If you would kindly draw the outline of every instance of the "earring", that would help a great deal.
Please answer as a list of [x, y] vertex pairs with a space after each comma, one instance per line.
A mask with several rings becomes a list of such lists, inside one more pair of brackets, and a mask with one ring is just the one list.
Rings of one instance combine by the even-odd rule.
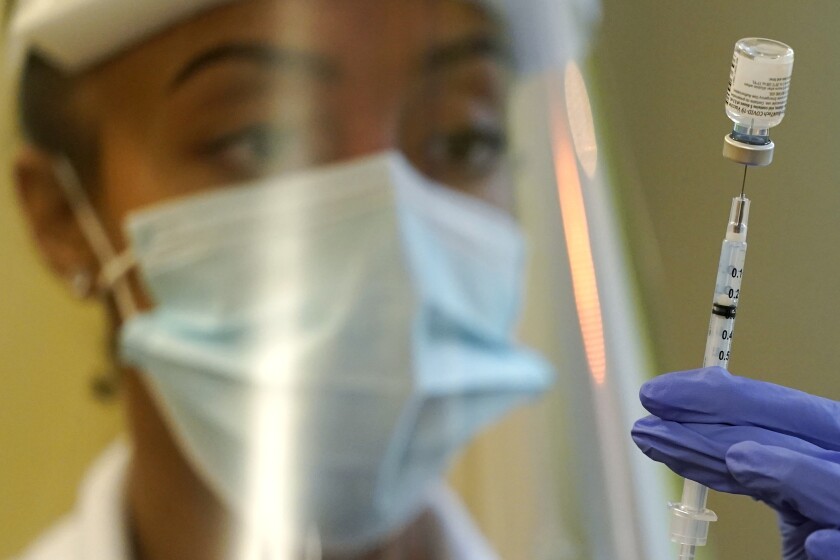
[[111, 367], [105, 371], [94, 375], [91, 381], [91, 389], [96, 398], [103, 402], [111, 401], [119, 392], [121, 377], [120, 371], [115, 367]]
[[93, 284], [93, 278], [91, 273], [84, 269], [78, 269], [70, 275], [68, 281], [71, 293], [77, 300], [84, 300], [90, 295]]

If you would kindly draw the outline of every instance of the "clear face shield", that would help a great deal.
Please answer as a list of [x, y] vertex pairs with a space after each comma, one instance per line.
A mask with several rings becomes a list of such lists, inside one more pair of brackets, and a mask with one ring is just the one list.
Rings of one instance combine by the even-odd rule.
[[[70, 2], [60, 8], [33, 0], [22, 3], [11, 27], [25, 94], [34, 69], [71, 77], [73, 123], [93, 126], [95, 150], [58, 150], [56, 173], [98, 263], [92, 285], [119, 310], [115, 333], [131, 399], [151, 402], [143, 414], [162, 420], [175, 451], [215, 505], [182, 503], [185, 516], [207, 507], [224, 512], [225, 538], [216, 540], [226, 558], [605, 558], [636, 559], [661, 557], [665, 514], [660, 483], [632, 450], [629, 427], [641, 413], [635, 402], [647, 358], [630, 274], [605, 171], [581, 62], [598, 7], [585, 1], [333, 0]], [[132, 427], [136, 461], [155, 461], [155, 439], [140, 426]]]

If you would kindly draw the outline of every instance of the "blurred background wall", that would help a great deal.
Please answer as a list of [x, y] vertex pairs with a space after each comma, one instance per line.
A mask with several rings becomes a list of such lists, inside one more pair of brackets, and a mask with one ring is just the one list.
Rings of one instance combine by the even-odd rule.
[[[732, 44], [742, 36], [759, 35], [786, 41], [796, 49], [797, 58], [787, 119], [772, 135], [777, 144], [776, 162], [768, 169], [750, 171], [746, 190], [753, 200], [750, 250], [731, 368], [737, 373], [777, 382], [840, 399], [840, 377], [835, 372], [840, 362], [840, 293], [834, 284], [840, 272], [840, 252], [832, 250], [840, 233], [840, 194], [833, 183], [840, 173], [831, 131], [840, 119], [833, 86], [840, 84], [839, 47], [835, 39], [840, 7], [834, 0], [781, 1], [604, 0], [604, 20], [594, 56], [598, 102], [611, 128], [604, 138], [614, 163], [615, 176], [654, 334], [655, 348], [662, 371], [699, 366], [702, 354], [715, 268], [729, 200], [740, 188], [741, 169], [720, 157], [722, 138], [731, 126], [722, 109]], [[72, 504], [79, 479], [93, 456], [121, 429], [118, 407], [96, 402], [89, 389], [91, 378], [103, 369], [104, 326], [97, 308], [73, 303], [65, 290], [38, 262], [15, 207], [8, 171], [0, 173], [0, 452], [0, 558], [16, 551]], [[710, 506], [721, 516], [711, 538], [721, 558], [762, 559], [779, 557], [773, 515], [748, 499], [713, 495]], [[0, 166], [8, 170], [12, 140], [5, 120], [0, 141]], [[2, 98], [2, 119], [8, 119], [9, 98]]]
[[[70, 298], [68, 290], [49, 273], [39, 260], [19, 214], [11, 182], [10, 163], [13, 150], [11, 100], [5, 82], [0, 85], [0, 265], [0, 559], [17, 551], [73, 505], [79, 481], [93, 456], [119, 431], [121, 420], [118, 405], [98, 403], [91, 390], [91, 380], [108, 366], [102, 357], [105, 340], [104, 322], [96, 306], [78, 304]], [[5, 59], [0, 51], [0, 79], [5, 79]]]
[[[840, 44], [836, 41], [840, 4], [833, 0], [791, 1], [671, 0], [603, 0], [604, 19], [594, 58], [599, 82], [600, 101], [612, 126], [607, 139], [615, 164], [614, 184], [620, 188], [655, 341], [655, 348], [662, 371], [698, 367], [702, 359], [715, 271], [730, 200], [740, 192], [742, 168], [721, 157], [723, 136], [732, 128], [723, 106], [733, 45], [740, 37], [763, 36], [785, 41], [797, 51], [789, 106], [786, 118], [771, 134], [777, 145], [776, 160], [769, 168], [749, 170], [746, 193], [752, 200], [749, 248], [730, 368], [738, 374], [780, 383], [840, 400], [840, 291], [837, 284], [840, 273], [840, 191], [837, 187], [840, 165], [832, 130], [839, 126]], [[710, 537], [721, 557], [755, 560], [780, 557], [773, 515], [747, 498], [712, 495], [709, 506], [721, 516]]]

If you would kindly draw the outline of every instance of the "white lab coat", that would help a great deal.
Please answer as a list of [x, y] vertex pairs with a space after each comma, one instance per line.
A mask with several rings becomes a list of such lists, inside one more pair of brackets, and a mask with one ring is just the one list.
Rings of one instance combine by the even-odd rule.
[[[130, 560], [123, 490], [125, 475], [131, 454], [129, 445], [121, 441], [112, 445], [97, 459], [81, 486], [78, 500], [74, 511], [62, 519], [24, 552], [17, 560]], [[483, 537], [454, 493], [443, 485], [429, 494], [428, 503], [433, 513], [440, 519], [451, 560], [499, 560], [497, 556]]]

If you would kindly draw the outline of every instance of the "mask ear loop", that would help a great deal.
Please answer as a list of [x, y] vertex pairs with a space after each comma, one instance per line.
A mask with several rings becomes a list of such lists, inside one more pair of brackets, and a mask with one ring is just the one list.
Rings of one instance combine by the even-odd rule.
[[135, 265], [135, 260], [130, 250], [118, 255], [81, 185], [78, 175], [67, 157], [61, 156], [55, 161], [54, 171], [75, 216], [84, 236], [95, 255], [101, 267], [96, 284], [100, 293], [112, 293], [118, 311], [123, 321], [127, 320], [138, 314], [138, 307], [135, 302], [128, 283], [127, 274]]

